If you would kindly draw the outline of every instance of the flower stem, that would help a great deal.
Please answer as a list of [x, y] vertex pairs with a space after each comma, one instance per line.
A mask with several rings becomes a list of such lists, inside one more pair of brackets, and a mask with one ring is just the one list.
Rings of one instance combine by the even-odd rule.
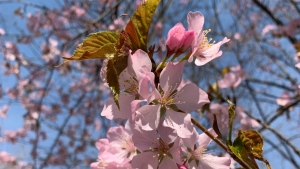
[[216, 138], [218, 137], [215, 137], [203, 126], [199, 123], [193, 118], [192, 117], [191, 121], [195, 126], [201, 130], [217, 144], [229, 154], [231, 155], [231, 157], [243, 167], [246, 169], [251, 169], [251, 167], [249, 167], [247, 163], [246, 163], [242, 160], [240, 159], [228, 149], [226, 145], [222, 143], [219, 139]]
[[179, 60], [179, 62], [181, 62], [185, 60], [189, 60], [188, 59], [190, 56], [192, 52], [191, 51], [187, 53], [184, 57]]
[[164, 59], [158, 66], [156, 69], [156, 71], [158, 71], [170, 57], [171, 56], [173, 56], [168, 54], [167, 55]]

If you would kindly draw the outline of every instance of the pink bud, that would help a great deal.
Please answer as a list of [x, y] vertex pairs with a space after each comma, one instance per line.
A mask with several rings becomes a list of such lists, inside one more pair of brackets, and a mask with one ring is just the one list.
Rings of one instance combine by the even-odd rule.
[[181, 41], [181, 51], [184, 52], [191, 46], [193, 41], [194, 41], [195, 37], [195, 34], [193, 30], [188, 30], [190, 31], [186, 31]]
[[186, 31], [182, 24], [181, 23], [177, 23], [173, 28], [172, 27], [168, 33], [168, 37], [166, 43], [167, 46], [169, 51], [175, 52], [177, 49], [181, 47], [182, 38], [184, 37]]

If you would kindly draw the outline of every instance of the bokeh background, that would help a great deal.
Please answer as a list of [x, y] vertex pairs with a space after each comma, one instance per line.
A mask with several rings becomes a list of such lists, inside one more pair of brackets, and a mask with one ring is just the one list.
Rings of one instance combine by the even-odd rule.
[[[134, 10], [141, 4], [143, 0], [53, 0], [49, 1], [33, 0], [0, 0], [0, 155], [0, 168], [89, 168], [90, 163], [97, 160], [98, 151], [94, 145], [97, 140], [105, 137], [109, 127], [125, 123], [121, 121], [110, 121], [100, 116], [104, 103], [111, 93], [101, 80], [100, 73], [103, 60], [72, 61], [57, 67], [64, 60], [60, 57], [70, 57], [78, 44], [80, 44], [87, 35], [98, 31], [123, 29]], [[161, 4], [155, 14], [149, 36], [149, 43], [161, 49], [154, 55], [158, 64], [166, 52], [165, 42], [169, 29], [179, 22], [187, 26], [186, 16], [189, 11], [201, 11], [205, 17], [204, 29], [211, 30], [206, 36], [217, 42], [228, 36], [231, 40], [222, 46], [223, 56], [199, 68], [193, 64], [186, 64], [184, 79], [196, 83], [210, 94], [211, 103], [192, 115], [205, 126], [210, 128], [212, 113], [217, 113], [220, 127], [227, 128], [220, 123], [226, 123], [226, 102], [223, 98], [231, 98], [240, 108], [240, 116], [235, 123], [235, 131], [244, 126], [258, 130], [264, 138], [264, 155], [274, 169], [289, 168], [300, 168], [300, 64], [300, 44], [299, 40], [300, 30], [300, 0], [295, 0], [180, 0], [161, 0]], [[210, 152], [223, 154], [217, 147], [212, 146]], [[212, 89], [216, 84], [220, 85], [218, 91]], [[265, 168], [264, 163], [259, 163], [260, 168]], [[220, 86], [224, 79], [227, 86]]]

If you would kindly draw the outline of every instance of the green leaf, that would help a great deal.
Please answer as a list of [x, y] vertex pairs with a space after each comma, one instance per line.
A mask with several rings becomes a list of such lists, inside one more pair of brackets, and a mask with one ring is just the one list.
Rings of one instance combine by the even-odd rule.
[[148, 34], [151, 22], [152, 22], [152, 18], [155, 12], [157, 7], [160, 2], [160, 0], [148, 0], [141, 5], [138, 8], [134, 13], [131, 19], [132, 22], [134, 26], [140, 42], [140, 46], [142, 50], [147, 51], [147, 44]]
[[107, 66], [107, 81], [110, 88], [113, 93], [113, 97], [115, 102], [119, 109], [118, 97], [119, 99], [120, 90], [119, 81], [119, 76], [123, 70], [127, 67], [127, 62], [128, 56], [114, 56], [114, 57], [109, 59]]
[[250, 157], [254, 157], [254, 158], [259, 160], [265, 162], [266, 165], [268, 169], [271, 169], [271, 167], [269, 163], [266, 159], [263, 158], [263, 144], [264, 144], [262, 136], [256, 131], [254, 130], [248, 130], [241, 132], [240, 136], [242, 140], [244, 146]]
[[228, 98], [227, 101], [229, 103], [228, 112], [229, 117], [228, 118], [229, 121], [228, 122], [229, 126], [228, 124], [229, 127], [228, 128], [229, 131], [227, 132], [229, 133], [228, 136], [228, 141], [231, 145], [232, 141], [231, 142], [232, 134], [232, 129], [234, 128], [232, 128], [235, 115], [235, 106]]
[[262, 158], [263, 146], [263, 139], [259, 133], [257, 131], [253, 130], [249, 130], [241, 132], [240, 136], [245, 147], [248, 153], [249, 153], [255, 157], [256, 158]]
[[76, 60], [97, 59], [103, 59], [108, 54], [112, 54], [116, 52], [114, 45], [117, 41], [119, 37], [119, 36], [116, 32], [108, 31], [102, 31], [104, 32], [99, 32], [90, 34], [87, 38], [84, 39], [83, 43], [80, 44], [76, 49], [72, 57], [68, 58], [62, 57], [66, 60]]
[[258, 169], [257, 165], [252, 161], [249, 159], [247, 150], [246, 149], [243, 144], [242, 139], [240, 136], [241, 136], [241, 132], [240, 131], [237, 137], [234, 141], [233, 145], [228, 145], [228, 146], [232, 153], [233, 153], [237, 156], [236, 157], [248, 164], [248, 166], [252, 168], [253, 169]]
[[240, 129], [237, 137], [234, 141], [233, 145], [228, 145], [228, 146], [232, 153], [234, 153], [239, 159], [244, 161], [246, 163], [253, 169], [258, 169], [258, 165], [256, 163], [255, 159], [261, 160], [261, 161], [265, 162], [266, 165], [268, 169], [272, 169], [269, 163], [266, 159], [263, 158], [263, 139], [259, 133], [255, 130], [251, 130], [241, 131]]

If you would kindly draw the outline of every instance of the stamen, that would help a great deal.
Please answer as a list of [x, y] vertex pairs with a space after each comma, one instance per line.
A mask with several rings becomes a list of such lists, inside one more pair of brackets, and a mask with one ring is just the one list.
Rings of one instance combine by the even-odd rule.
[[214, 42], [216, 41], [211, 42], [212, 40], [212, 38], [208, 39], [206, 36], [210, 31], [211, 33], [211, 29], [207, 29], [209, 30], [204, 30], [200, 36], [201, 36], [202, 41], [200, 42], [198, 50], [205, 50], [209, 48], [216, 43]]

